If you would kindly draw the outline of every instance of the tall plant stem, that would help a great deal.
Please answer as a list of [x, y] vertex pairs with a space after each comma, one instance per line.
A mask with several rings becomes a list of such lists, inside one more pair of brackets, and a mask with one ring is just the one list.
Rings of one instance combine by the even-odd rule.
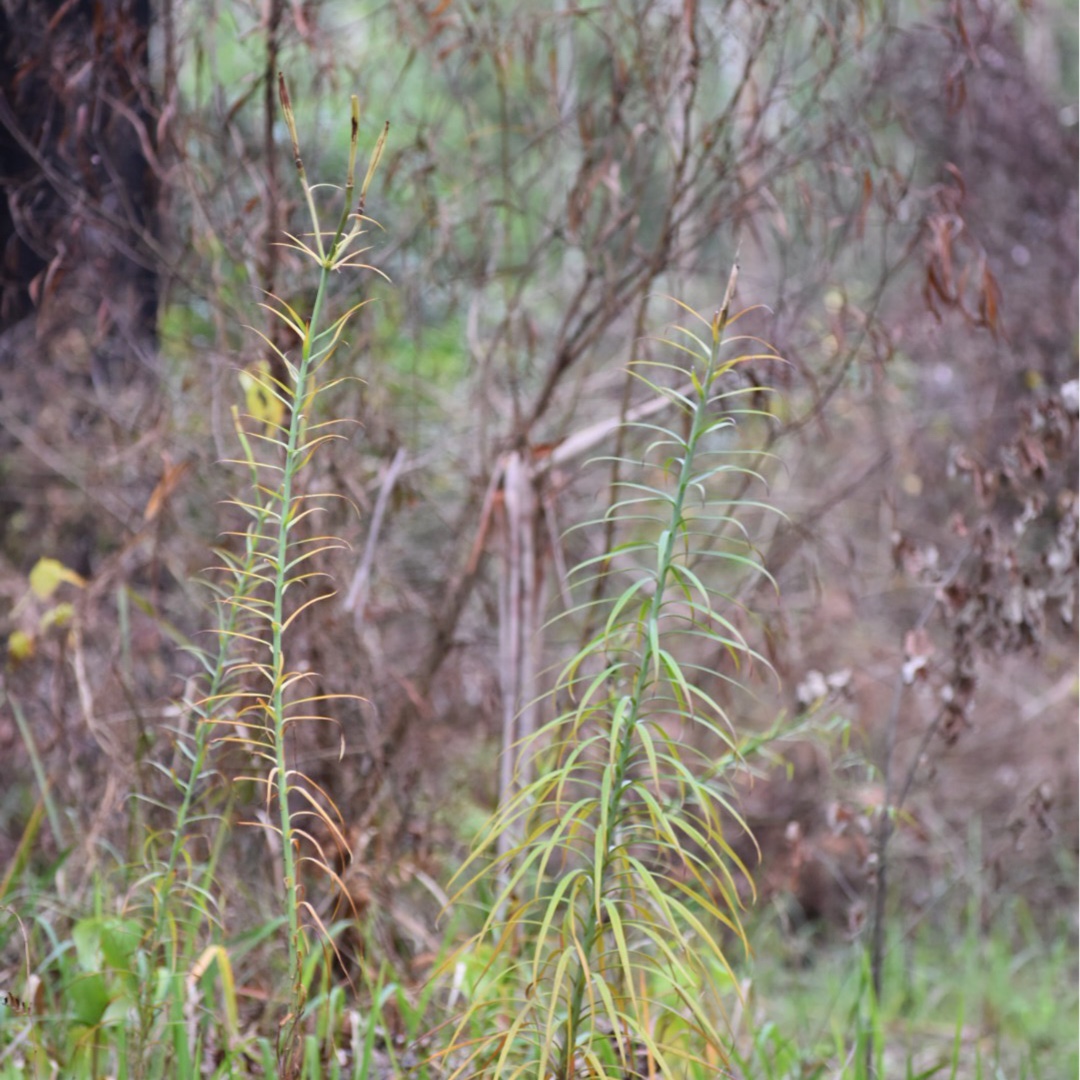
[[[267, 706], [273, 735], [273, 773], [269, 780], [269, 794], [277, 796], [288, 929], [288, 952], [292, 997], [291, 1020], [284, 1030], [282, 1049], [287, 1071], [293, 1070], [292, 1054], [304, 1001], [302, 932], [300, 921], [301, 896], [297, 876], [298, 859], [289, 798], [293, 773], [289, 763], [286, 742], [288, 724], [286, 690], [293, 677], [285, 670], [285, 595], [290, 583], [290, 531], [304, 515], [296, 515], [303, 498], [296, 493], [297, 475], [321, 437], [305, 443], [307, 412], [314, 397], [312, 385], [313, 369], [329, 355], [345, 322], [355, 307], [324, 330], [320, 330], [331, 274], [351, 262], [347, 249], [360, 233], [364, 198], [385, 142], [386, 129], [376, 144], [355, 212], [352, 207], [359, 126], [358, 98], [352, 97], [349, 160], [341, 214], [328, 245], [325, 241], [315, 201], [301, 157], [296, 122], [284, 77], [279, 74], [279, 89], [282, 108], [291, 139], [294, 161], [312, 222], [312, 246], [293, 241], [317, 261], [320, 273], [310, 316], [305, 323], [289, 308], [289, 317], [282, 319], [302, 336], [299, 364], [294, 365], [281, 355], [292, 384], [289, 388], [290, 417], [278, 489], [267, 496], [276, 506], [277, 533], [272, 542], [274, 554], [270, 675], [272, 686]], [[316, 345], [329, 334], [327, 342]], [[349, 229], [350, 218], [356, 223]]]
[[[600, 838], [601, 859], [594, 870], [594, 902], [590, 903], [581, 942], [585, 957], [591, 957], [598, 946], [601, 930], [598, 898], [607, 895], [607, 881], [611, 866], [611, 837], [617, 832], [624, 806], [626, 776], [635, 748], [635, 738], [646, 691], [651, 682], [650, 673], [657, 664], [660, 635], [659, 624], [673, 562], [676, 537], [680, 532], [686, 495], [694, 475], [694, 462], [697, 445], [708, 424], [707, 416], [712, 386], [718, 370], [723, 331], [726, 326], [738, 271], [737, 264], [732, 270], [722, 307], [712, 321], [712, 341], [708, 362], [700, 382], [695, 381], [697, 392], [691, 427], [685, 446], [667, 528], [664, 534], [656, 570], [656, 584], [644, 625], [640, 651], [636, 661], [633, 688], [618, 734], [619, 743], [602, 821], [607, 823], [607, 834]], [[573, 1080], [576, 1041], [583, 1015], [588, 969], [584, 963], [579, 963], [574, 978], [567, 1019], [567, 1038], [556, 1073], [559, 1080]]]
[[276, 760], [274, 781], [277, 792], [289, 934], [289, 967], [294, 993], [294, 1011], [299, 1013], [303, 955], [300, 945], [299, 903], [295, 850], [288, 794], [290, 770], [287, 758], [284, 647], [285, 595], [288, 579], [289, 532], [293, 523], [294, 496], [293, 491], [300, 462], [300, 441], [303, 428], [315, 330], [320, 320], [330, 273], [329, 260], [333, 255], [323, 262], [310, 321], [305, 328], [300, 363], [295, 371], [292, 408], [279, 493], [280, 507], [276, 545], [272, 633], [273, 687], [271, 705]]

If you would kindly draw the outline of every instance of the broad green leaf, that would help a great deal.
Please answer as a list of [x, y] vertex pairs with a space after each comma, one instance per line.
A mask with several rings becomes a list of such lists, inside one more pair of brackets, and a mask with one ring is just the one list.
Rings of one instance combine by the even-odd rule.
[[105, 977], [101, 972], [89, 972], [77, 976], [65, 989], [64, 1000], [74, 1022], [89, 1027], [95, 1027], [100, 1023], [109, 1005], [110, 998]]

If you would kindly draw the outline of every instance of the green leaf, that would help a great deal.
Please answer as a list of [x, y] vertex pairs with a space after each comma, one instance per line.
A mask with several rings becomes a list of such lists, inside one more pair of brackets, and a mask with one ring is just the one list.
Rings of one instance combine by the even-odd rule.
[[88, 917], [78, 921], [72, 929], [72, 940], [75, 946], [77, 959], [80, 967], [84, 972], [100, 972], [104, 961], [101, 942], [103, 920], [98, 917]]
[[101, 952], [105, 962], [112, 970], [127, 972], [132, 971], [132, 959], [141, 942], [142, 936], [142, 926], [137, 920], [116, 917], [104, 919], [101, 924], [100, 931]]
[[90, 972], [78, 976], [65, 988], [64, 999], [72, 1019], [75, 1023], [90, 1027], [94, 1027], [100, 1023], [110, 1002], [105, 976], [100, 972]]

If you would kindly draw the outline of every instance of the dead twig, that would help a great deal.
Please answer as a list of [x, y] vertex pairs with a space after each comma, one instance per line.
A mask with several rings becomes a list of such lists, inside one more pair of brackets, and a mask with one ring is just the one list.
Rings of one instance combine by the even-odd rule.
[[383, 478], [375, 504], [363, 557], [355, 572], [343, 605], [346, 611], [352, 612], [357, 630], [362, 625], [366, 607], [370, 578], [379, 537], [389, 501], [398, 478], [403, 470], [407, 457], [404, 447], [399, 447], [391, 461]]

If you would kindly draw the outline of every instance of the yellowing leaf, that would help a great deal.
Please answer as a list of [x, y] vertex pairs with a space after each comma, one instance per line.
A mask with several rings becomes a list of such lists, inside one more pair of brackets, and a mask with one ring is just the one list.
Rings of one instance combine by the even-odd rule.
[[61, 583], [66, 582], [83, 588], [86, 580], [56, 559], [44, 557], [39, 559], [29, 574], [29, 585], [35, 596], [40, 599], [48, 599], [53, 595]]
[[72, 621], [74, 614], [74, 608], [72, 604], [67, 602], [62, 602], [52, 607], [42, 615], [39, 624], [41, 631], [45, 632], [54, 626], [61, 628], [68, 626]]
[[253, 418], [264, 423], [268, 433], [276, 426], [280, 427], [285, 419], [285, 404], [275, 393], [269, 364], [265, 359], [261, 359], [239, 374], [239, 381], [244, 392], [247, 412]]
[[30, 658], [34, 654], [35, 645], [33, 637], [24, 631], [16, 630], [9, 636], [7, 647], [9, 657], [16, 662], [21, 662]]

